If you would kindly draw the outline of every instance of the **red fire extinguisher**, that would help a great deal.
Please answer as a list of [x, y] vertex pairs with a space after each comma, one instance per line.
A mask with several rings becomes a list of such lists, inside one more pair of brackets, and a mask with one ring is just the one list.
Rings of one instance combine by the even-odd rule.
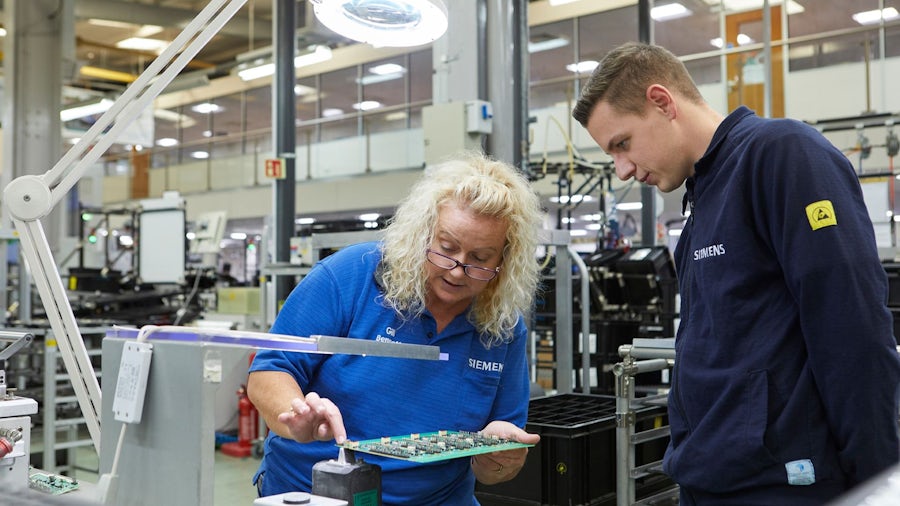
[[257, 410], [246, 394], [246, 387], [242, 385], [237, 392], [239, 398], [238, 403], [239, 412], [238, 431], [238, 442], [243, 446], [252, 446], [253, 441], [257, 438], [259, 433], [258, 426], [259, 416]]
[[259, 433], [259, 418], [258, 411], [248, 397], [246, 391], [246, 386], [242, 385], [237, 391], [238, 399], [238, 409], [239, 413], [238, 422], [238, 440], [234, 442], [225, 443], [221, 445], [221, 449], [224, 454], [237, 457], [245, 457], [250, 456], [253, 452], [253, 444]]

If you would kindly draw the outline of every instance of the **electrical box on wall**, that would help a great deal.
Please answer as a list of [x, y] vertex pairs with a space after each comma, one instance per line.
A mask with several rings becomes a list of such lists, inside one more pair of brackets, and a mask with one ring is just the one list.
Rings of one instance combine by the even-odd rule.
[[466, 102], [466, 116], [467, 126], [466, 131], [470, 133], [492, 134], [492, 117], [493, 119], [492, 107], [489, 102], [480, 100], [472, 100]]
[[492, 123], [492, 110], [488, 102], [475, 100], [463, 102], [451, 102], [431, 105], [423, 108], [422, 117], [425, 161], [426, 165], [436, 164], [462, 150], [481, 150], [483, 135], [491, 133]]

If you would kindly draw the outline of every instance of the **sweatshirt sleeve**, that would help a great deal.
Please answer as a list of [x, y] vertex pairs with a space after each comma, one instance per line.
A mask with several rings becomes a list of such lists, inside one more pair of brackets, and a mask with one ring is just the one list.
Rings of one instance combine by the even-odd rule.
[[898, 439], [898, 386], [900, 382], [900, 363], [893, 334], [892, 316], [887, 308], [887, 278], [878, 256], [873, 227], [863, 198], [859, 180], [847, 158], [818, 133], [810, 129], [787, 128], [768, 138], [775, 144], [759, 148], [761, 170], [753, 184], [762, 188], [762, 219], [767, 223], [768, 239], [783, 269], [786, 282], [799, 311], [800, 322], [815, 383], [823, 402], [829, 429], [838, 442], [841, 466], [854, 483], [860, 483], [900, 460], [900, 443]]

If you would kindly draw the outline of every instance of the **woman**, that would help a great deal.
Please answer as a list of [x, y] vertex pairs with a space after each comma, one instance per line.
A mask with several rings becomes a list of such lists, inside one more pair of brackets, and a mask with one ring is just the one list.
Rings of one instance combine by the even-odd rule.
[[[281, 334], [345, 336], [349, 338], [437, 346], [450, 360], [438, 361], [261, 351], [253, 361], [248, 387], [249, 395], [271, 430], [265, 446], [265, 455], [255, 479], [262, 496], [311, 489], [311, 468], [316, 462], [336, 458], [335, 442], [442, 430], [478, 431], [531, 444], [538, 443], [539, 435], [525, 433], [529, 392], [524, 313], [529, 309], [538, 280], [538, 266], [534, 258], [541, 213], [538, 199], [525, 178], [510, 165], [470, 152], [464, 156], [429, 169], [398, 208], [381, 242], [352, 245], [324, 259], [308, 274], [288, 298], [270, 332]], [[369, 456], [365, 460], [381, 466], [384, 505], [478, 504], [474, 497], [475, 479], [489, 485], [514, 478], [524, 463], [527, 450], [519, 449], [427, 464]]]

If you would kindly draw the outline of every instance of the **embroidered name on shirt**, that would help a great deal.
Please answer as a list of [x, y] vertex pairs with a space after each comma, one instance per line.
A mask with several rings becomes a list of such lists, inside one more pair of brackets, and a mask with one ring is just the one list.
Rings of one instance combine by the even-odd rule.
[[478, 370], [485, 371], [498, 372], [502, 372], [504, 364], [499, 362], [492, 362], [469, 358], [468, 363], [469, 367]]
[[811, 227], [813, 231], [830, 226], [837, 226], [837, 221], [832, 202], [829, 200], [822, 200], [810, 204], [806, 206], [806, 214]]
[[693, 258], [695, 261], [704, 259], [709, 257], [716, 256], [725, 255], [725, 248], [724, 244], [717, 244], [695, 250], [694, 250], [693, 254]]

